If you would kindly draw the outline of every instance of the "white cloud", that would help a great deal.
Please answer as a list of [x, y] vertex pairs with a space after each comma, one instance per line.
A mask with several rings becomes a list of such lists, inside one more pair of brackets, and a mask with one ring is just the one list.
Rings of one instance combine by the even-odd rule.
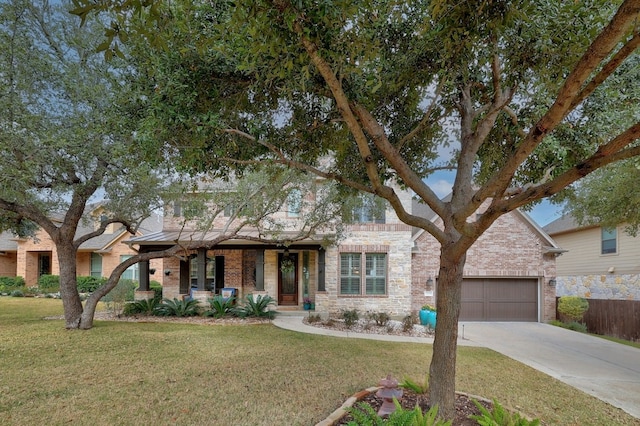
[[453, 184], [452, 182], [443, 179], [439, 179], [439, 180], [432, 182], [427, 181], [427, 183], [436, 194], [437, 196], [441, 198], [449, 194], [451, 191]]

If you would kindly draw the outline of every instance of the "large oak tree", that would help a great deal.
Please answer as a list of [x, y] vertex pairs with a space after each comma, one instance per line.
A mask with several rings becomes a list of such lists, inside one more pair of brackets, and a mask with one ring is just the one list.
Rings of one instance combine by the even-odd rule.
[[[369, 192], [387, 200], [404, 223], [427, 230], [442, 245], [437, 285], [438, 321], [430, 370], [431, 401], [439, 405], [445, 417], [453, 418], [457, 335], [462, 281], [467, 250], [501, 215], [555, 194], [602, 166], [639, 155], [640, 123], [636, 108], [624, 100], [625, 89], [638, 84], [632, 65], [637, 58], [640, 0], [567, 2], [490, 0], [405, 2], [380, 0], [300, 1], [281, 0], [101, 2], [78, 0], [74, 13], [85, 19], [95, 10], [108, 10], [114, 19], [106, 48], [108, 52], [133, 37], [138, 48], [142, 40], [159, 49], [139, 48], [134, 55], [148, 116], [137, 140], [146, 152], [175, 152], [184, 165], [222, 175], [262, 162], [279, 163], [332, 179], [352, 190]], [[440, 225], [405, 209], [389, 182], [395, 180], [407, 187], [440, 218]], [[430, 173], [443, 168], [456, 172], [451, 197], [441, 201], [425, 182]]]

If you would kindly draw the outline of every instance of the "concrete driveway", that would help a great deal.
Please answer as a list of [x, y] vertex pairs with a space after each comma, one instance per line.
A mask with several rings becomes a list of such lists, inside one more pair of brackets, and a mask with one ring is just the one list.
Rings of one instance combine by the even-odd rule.
[[460, 322], [459, 338], [487, 347], [532, 367], [574, 387], [622, 409], [633, 416], [640, 419], [640, 349], [611, 342], [599, 338], [541, 323]]

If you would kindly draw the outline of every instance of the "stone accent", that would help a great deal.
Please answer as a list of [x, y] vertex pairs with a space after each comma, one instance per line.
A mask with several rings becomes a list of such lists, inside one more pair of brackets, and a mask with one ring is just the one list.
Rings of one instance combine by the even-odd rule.
[[589, 299], [632, 300], [640, 300], [640, 274], [635, 274], [619, 275], [609, 274], [607, 275], [564, 276], [556, 278], [556, 293], [558, 297], [565, 296], [577, 296]]
[[142, 291], [136, 290], [134, 294], [134, 300], [136, 301], [147, 300], [151, 300], [155, 297], [155, 292], [151, 290], [149, 291]]

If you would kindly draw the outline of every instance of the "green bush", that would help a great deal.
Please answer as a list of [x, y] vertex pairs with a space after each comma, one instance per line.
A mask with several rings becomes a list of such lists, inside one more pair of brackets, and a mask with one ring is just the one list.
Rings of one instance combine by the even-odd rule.
[[231, 312], [241, 318], [252, 317], [261, 317], [272, 318], [275, 316], [275, 312], [270, 310], [268, 306], [275, 304], [275, 300], [269, 295], [258, 295], [254, 300], [253, 294], [250, 294], [245, 297], [243, 305], [233, 308]]
[[21, 277], [0, 277], [0, 293], [9, 294], [15, 290], [19, 290], [24, 291], [25, 289], [25, 280]]
[[566, 324], [566, 328], [571, 329], [569, 330], [585, 333], [587, 333], [587, 325], [576, 321], [573, 321]]
[[481, 413], [480, 415], [472, 415], [470, 418], [477, 421], [479, 425], [484, 426], [539, 426], [541, 422], [537, 419], [531, 420], [524, 418], [518, 413], [510, 412], [506, 410], [495, 400], [493, 400], [493, 408], [491, 412], [476, 400], [473, 400], [474, 404], [477, 406]]
[[195, 316], [199, 315], [199, 310], [198, 301], [193, 299], [185, 300], [174, 299], [172, 300], [164, 299], [161, 303], [156, 306], [154, 310], [154, 314], [160, 316], [171, 316], [182, 317]]
[[451, 425], [451, 421], [444, 421], [437, 418], [438, 409], [437, 405], [432, 407], [424, 414], [419, 404], [413, 409], [404, 409], [394, 397], [394, 403], [397, 409], [389, 415], [388, 419], [383, 419], [367, 402], [359, 402], [355, 407], [347, 409], [347, 412], [354, 418], [346, 424], [349, 426], [380, 426], [384, 425], [401, 426], [447, 426]]
[[101, 300], [106, 303], [108, 309], [115, 313], [123, 312], [125, 302], [134, 300], [134, 293], [138, 283], [134, 280], [124, 279], [118, 282], [118, 283], [110, 292], [103, 296]]
[[222, 297], [221, 295], [218, 295], [208, 300], [211, 309], [204, 312], [203, 315], [208, 317], [221, 318], [225, 316], [230, 314], [234, 306], [235, 302], [235, 297], [227, 298]]
[[155, 281], [151, 281], [150, 284], [150, 290], [154, 291], [154, 299], [156, 299], [159, 303], [162, 299], [162, 294], [163, 294], [162, 290], [162, 286], [159, 282]]
[[40, 290], [45, 293], [56, 293], [60, 291], [60, 281], [58, 275], [49, 275], [45, 274], [40, 276], [38, 280], [38, 286]]
[[126, 303], [123, 310], [123, 314], [128, 316], [140, 314], [145, 315], [154, 315], [156, 307], [161, 303], [156, 299], [154, 297], [153, 299], [134, 301], [135, 302]]
[[353, 327], [357, 322], [359, 319], [359, 315], [357, 309], [353, 309], [351, 310], [343, 310], [341, 314], [343, 320], [346, 327], [349, 328]]
[[90, 276], [77, 276], [77, 288], [80, 293], [91, 293], [101, 286], [106, 282], [107, 278], [101, 278]]
[[588, 302], [586, 299], [576, 296], [563, 296], [559, 298], [558, 305], [558, 312], [561, 314], [574, 321], [579, 321], [583, 319], [584, 313], [588, 310], [589, 306]]
[[10, 294], [11, 297], [24, 297], [24, 292], [21, 290], [13, 290]]
[[399, 382], [400, 387], [411, 390], [417, 394], [427, 394], [429, 387], [429, 375], [427, 372], [424, 382], [420, 384], [407, 377], [406, 376], [400, 384]]

